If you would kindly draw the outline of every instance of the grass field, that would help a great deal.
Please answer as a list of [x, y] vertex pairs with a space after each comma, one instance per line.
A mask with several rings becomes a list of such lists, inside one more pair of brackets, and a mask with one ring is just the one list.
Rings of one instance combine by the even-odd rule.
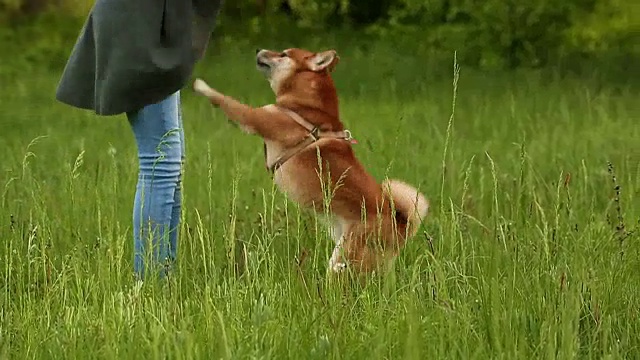
[[[433, 207], [420, 233], [408, 245], [389, 276], [375, 278], [365, 286], [339, 287], [327, 279], [326, 264], [333, 246], [327, 230], [311, 214], [301, 211], [275, 190], [263, 166], [261, 142], [229, 125], [223, 115], [187, 90], [183, 94], [187, 155], [184, 183], [183, 221], [177, 271], [168, 284], [148, 282], [138, 291], [133, 288], [131, 218], [137, 168], [134, 139], [124, 117], [102, 118], [55, 103], [53, 96], [60, 69], [43, 66], [2, 80], [0, 252], [0, 359], [53, 358], [95, 358], [410, 359], [500, 359], [640, 358], [640, 131], [637, 87], [599, 85], [587, 79], [563, 78], [548, 72], [484, 73], [461, 67], [453, 118], [453, 53], [444, 65], [431, 65], [430, 59], [397, 54], [390, 45], [368, 43], [369, 52], [352, 46], [336, 47], [342, 59], [334, 75], [340, 96], [342, 118], [357, 139], [356, 154], [378, 179], [391, 175], [417, 185], [429, 198]], [[267, 84], [253, 67], [254, 42], [230, 43], [222, 41], [195, 73], [220, 90], [256, 106], [273, 100]], [[333, 46], [329, 41], [306, 44], [269, 43], [261, 46]]]

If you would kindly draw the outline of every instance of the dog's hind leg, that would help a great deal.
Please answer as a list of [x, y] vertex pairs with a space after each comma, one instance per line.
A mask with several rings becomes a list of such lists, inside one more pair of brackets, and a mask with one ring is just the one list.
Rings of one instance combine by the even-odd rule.
[[335, 246], [331, 257], [329, 261], [329, 269], [334, 272], [338, 273], [345, 269], [347, 265], [343, 256], [344, 231], [344, 227], [342, 221], [338, 220], [335, 220], [332, 227], [332, 232], [333, 238], [335, 242]]
[[344, 250], [342, 244], [343, 246], [344, 238], [339, 238], [338, 242], [334, 248], [332, 255], [329, 262], [329, 267], [332, 272], [338, 273], [346, 269], [347, 265], [344, 258], [343, 254]]

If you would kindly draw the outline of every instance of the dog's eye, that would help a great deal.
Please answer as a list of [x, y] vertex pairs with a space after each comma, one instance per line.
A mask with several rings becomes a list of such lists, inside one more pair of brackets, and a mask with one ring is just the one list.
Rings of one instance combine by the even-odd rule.
[[288, 55], [287, 54], [283, 52], [283, 53], [280, 54], [280, 57], [288, 57]]

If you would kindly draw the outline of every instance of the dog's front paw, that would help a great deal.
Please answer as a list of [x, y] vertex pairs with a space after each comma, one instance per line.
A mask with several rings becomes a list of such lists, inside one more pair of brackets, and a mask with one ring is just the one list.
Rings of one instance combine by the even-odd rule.
[[199, 78], [198, 78], [194, 81], [193, 85], [193, 89], [197, 92], [203, 95], [207, 95], [210, 90], [212, 90], [208, 84], [203, 80]]
[[204, 80], [197, 78], [193, 84], [193, 89], [198, 93], [206, 97], [210, 100], [213, 105], [218, 105], [223, 97], [223, 95], [209, 86]]

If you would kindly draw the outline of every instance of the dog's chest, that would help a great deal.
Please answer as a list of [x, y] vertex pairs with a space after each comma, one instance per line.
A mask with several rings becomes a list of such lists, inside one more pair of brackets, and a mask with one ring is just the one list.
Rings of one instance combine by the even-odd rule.
[[[290, 159], [279, 168], [273, 175], [275, 183], [279, 190], [285, 193], [290, 199], [299, 204], [305, 206], [312, 202], [317, 196], [318, 188], [316, 190], [315, 181], [309, 181], [306, 169], [297, 166], [295, 159]], [[274, 163], [286, 149], [276, 143], [265, 141], [264, 146], [265, 167], [268, 169], [269, 165]]]
[[280, 155], [284, 150], [284, 148], [278, 144], [270, 141], [264, 141], [264, 154], [265, 168], [270, 171], [269, 167], [277, 160]]

